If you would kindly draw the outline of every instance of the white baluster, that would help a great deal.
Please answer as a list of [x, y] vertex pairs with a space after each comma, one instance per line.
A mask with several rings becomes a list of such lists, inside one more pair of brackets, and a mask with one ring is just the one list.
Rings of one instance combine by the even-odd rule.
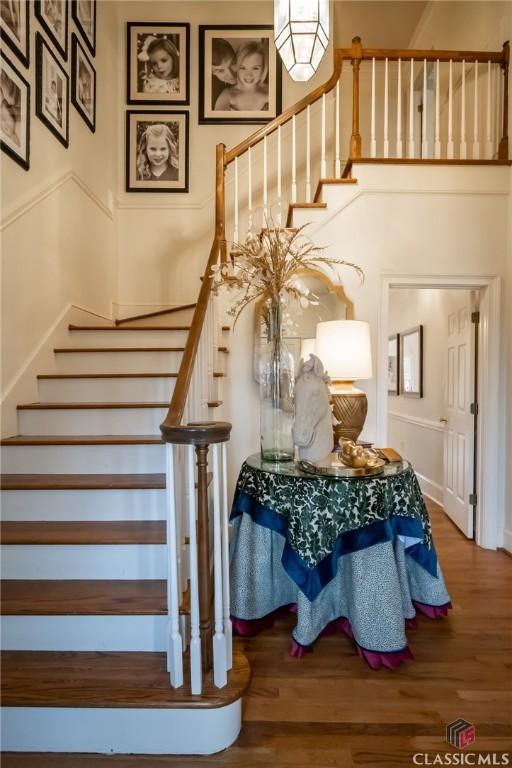
[[408, 153], [408, 158], [414, 158], [415, 153], [414, 130], [414, 61], [411, 57], [410, 64], [410, 73], [409, 96], [409, 130]]
[[389, 130], [388, 103], [389, 99], [388, 92], [388, 57], [385, 60], [385, 70], [384, 93], [384, 131], [383, 150], [383, 154], [384, 158], [389, 158]]
[[397, 105], [396, 128], [396, 133], [397, 137], [396, 144], [396, 154], [397, 158], [403, 158], [402, 125], [402, 93], [401, 70], [401, 58], [398, 59], [397, 82]]
[[436, 80], [435, 103], [435, 133], [434, 152], [434, 156], [437, 160], [441, 158], [440, 126], [440, 63], [438, 58], [436, 64]]
[[376, 98], [375, 75], [375, 58], [372, 58], [372, 73], [371, 96], [371, 127], [370, 150], [370, 155], [372, 158], [376, 157], [376, 141], [375, 118], [375, 102]]
[[222, 580], [223, 592], [223, 608], [224, 632], [226, 639], [226, 665], [228, 670], [232, 668], [232, 624], [230, 616], [230, 594], [229, 571], [229, 550], [228, 507], [227, 470], [227, 454], [226, 445], [225, 441], [222, 445], [222, 505], [221, 509], [222, 521], [222, 556], [223, 576]]
[[501, 67], [495, 67], [495, 106], [494, 145], [496, 153], [499, 146], [501, 135], [501, 124], [502, 126], [501, 110], [503, 101], [502, 98], [502, 88], [501, 84], [502, 80]]
[[308, 103], [306, 111], [306, 202], [311, 202], [311, 141], [310, 118], [310, 106]]
[[214, 683], [216, 687], [221, 688], [227, 684], [226, 639], [224, 633], [222, 567], [222, 543], [221, 520], [220, 483], [219, 452], [219, 445], [215, 443], [212, 447], [213, 455], [213, 526], [214, 560], [214, 626], [213, 649], [213, 661]]
[[478, 127], [478, 61], [475, 61], [474, 76], [474, 109], [473, 132], [473, 136], [472, 159], [480, 159], [480, 147]]
[[337, 180], [341, 178], [340, 146], [340, 108], [339, 79], [336, 84], [335, 93], [335, 159], [334, 176]]
[[281, 166], [281, 127], [279, 124], [277, 131], [277, 193], [278, 203], [277, 224], [278, 228], [282, 226], [282, 180], [281, 173], [282, 175]]
[[460, 146], [459, 157], [466, 160], [467, 156], [466, 127], [466, 96], [465, 92], [466, 88], [465, 83], [465, 60], [462, 61], [461, 86], [461, 115], [460, 138]]
[[320, 176], [322, 179], [327, 177], [326, 151], [326, 107], [325, 94], [322, 94], [322, 110], [321, 117], [322, 121], [321, 130], [321, 161]]
[[422, 136], [421, 157], [424, 159], [428, 157], [428, 149], [427, 126], [427, 62], [424, 58], [423, 67], [423, 88], [422, 103]]
[[493, 147], [491, 129], [491, 62], [488, 60], [487, 73], [487, 93], [486, 116], [486, 131], [485, 154], [485, 159], [492, 159], [493, 151]]
[[190, 609], [190, 657], [191, 691], [193, 695], [202, 693], [200, 624], [199, 603], [198, 554], [197, 549], [196, 516], [195, 472], [194, 445], [188, 445], [188, 468], [187, 466], [189, 511], [188, 519], [189, 527]]
[[454, 155], [453, 128], [453, 71], [452, 61], [450, 58], [449, 65], [449, 83], [448, 106], [448, 129], [447, 152], [447, 159], [453, 159]]
[[251, 146], [248, 149], [248, 213], [248, 234], [252, 234], [253, 224], [252, 192], [252, 173], [251, 150]]
[[238, 157], [235, 157], [234, 164], [234, 225], [233, 240], [236, 244], [239, 240], [239, 206], [238, 183]]
[[166, 442], [166, 489], [167, 511], [167, 599], [168, 621], [168, 636], [167, 669], [170, 674], [170, 680], [172, 687], [177, 688], [183, 684], [183, 651], [182, 640], [179, 629], [179, 605], [178, 548], [179, 544], [176, 533], [176, 527], [175, 480], [173, 446]]
[[263, 211], [265, 223], [265, 226], [268, 226], [268, 169], [267, 146], [267, 135], [265, 135], [263, 141]]
[[296, 171], [296, 118], [294, 114], [292, 117], [292, 184], [291, 193], [292, 203], [295, 203], [297, 200], [297, 194]]

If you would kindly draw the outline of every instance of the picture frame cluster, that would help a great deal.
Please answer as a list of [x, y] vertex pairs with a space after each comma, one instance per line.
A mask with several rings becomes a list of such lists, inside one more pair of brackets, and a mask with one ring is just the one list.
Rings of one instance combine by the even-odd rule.
[[[96, 71], [92, 61], [96, 48], [97, 0], [34, 0], [33, 4], [22, 0], [0, 0], [0, 41], [2, 48], [0, 66], [0, 92], [2, 116], [0, 127], [0, 148], [24, 169], [30, 170], [30, 113], [31, 93], [29, 73], [20, 71], [20, 65], [26, 70], [30, 70], [32, 58], [35, 62], [35, 114], [61, 144], [67, 148], [69, 144], [69, 106], [71, 102], [89, 129], [94, 133], [96, 128]], [[34, 39], [36, 56], [31, 56], [31, 13], [33, 7], [33, 20], [37, 23]], [[76, 31], [69, 36], [70, 15]]]

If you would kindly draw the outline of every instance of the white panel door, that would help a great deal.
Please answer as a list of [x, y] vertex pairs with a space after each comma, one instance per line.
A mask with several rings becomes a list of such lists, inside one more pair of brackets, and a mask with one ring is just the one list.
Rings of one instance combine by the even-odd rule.
[[469, 302], [452, 313], [447, 317], [448, 329], [445, 407], [444, 462], [444, 510], [469, 539], [473, 537], [473, 508], [468, 501], [473, 485], [474, 418], [470, 411], [473, 389], [473, 329]]

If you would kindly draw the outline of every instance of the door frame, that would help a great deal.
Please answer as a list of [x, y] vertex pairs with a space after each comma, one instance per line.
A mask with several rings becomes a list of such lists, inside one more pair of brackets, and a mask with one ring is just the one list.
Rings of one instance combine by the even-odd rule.
[[480, 290], [479, 357], [478, 384], [479, 392], [479, 418], [476, 450], [477, 462], [477, 487], [478, 499], [475, 524], [475, 542], [483, 548], [494, 549], [501, 545], [501, 538], [504, 525], [504, 495], [505, 457], [502, 448], [503, 433], [500, 424], [501, 385], [500, 378], [501, 318], [501, 280], [500, 276], [422, 275], [407, 274], [395, 275], [386, 274], [382, 276], [378, 332], [377, 386], [377, 442], [381, 445], [387, 445], [387, 420], [388, 404], [387, 381], [387, 359], [389, 316], [389, 289], [394, 288], [424, 289], [428, 288]]

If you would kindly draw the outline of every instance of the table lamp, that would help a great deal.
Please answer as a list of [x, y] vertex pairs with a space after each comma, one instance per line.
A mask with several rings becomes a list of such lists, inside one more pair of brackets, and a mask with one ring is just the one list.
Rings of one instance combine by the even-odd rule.
[[334, 415], [339, 423], [334, 426], [334, 441], [337, 446], [340, 437], [347, 438], [356, 441], [361, 433], [367, 413], [367, 398], [364, 392], [354, 387], [354, 382], [359, 379], [370, 379], [372, 375], [371, 349], [369, 323], [352, 320], [336, 320], [318, 323], [316, 335], [316, 354], [322, 361], [327, 372], [331, 379], [331, 393]]

